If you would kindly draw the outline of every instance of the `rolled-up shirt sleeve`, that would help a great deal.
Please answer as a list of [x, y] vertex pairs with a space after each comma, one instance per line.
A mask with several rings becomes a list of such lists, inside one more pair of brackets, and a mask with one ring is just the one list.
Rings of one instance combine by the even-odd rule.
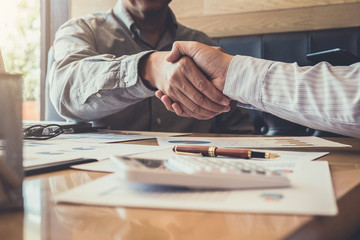
[[294, 63], [284, 63], [265, 60], [242, 56], [235, 56], [232, 61], [229, 67], [224, 88], [224, 94], [239, 102], [239, 106], [265, 111], [287, 120], [316, 129], [332, 132], [360, 138], [360, 62], [349, 66], [333, 66], [325, 62], [320, 63], [314, 66], [309, 66], [301, 67]]
[[81, 19], [76, 19], [65, 24], [58, 30], [54, 44], [54, 61], [49, 74], [50, 94], [52, 103], [60, 114], [66, 119], [78, 121], [87, 121], [96, 120], [122, 110], [128, 106], [148, 97], [154, 96], [154, 91], [146, 87], [138, 75], [138, 66], [141, 58], [153, 51], [145, 51], [131, 55], [124, 55], [120, 57], [110, 54], [100, 54], [96, 48], [97, 44], [91, 28], [91, 24]]

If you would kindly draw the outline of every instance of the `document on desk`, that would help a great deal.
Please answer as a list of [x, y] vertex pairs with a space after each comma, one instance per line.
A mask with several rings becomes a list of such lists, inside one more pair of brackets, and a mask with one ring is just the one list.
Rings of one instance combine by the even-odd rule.
[[214, 146], [224, 148], [287, 148], [322, 147], [351, 147], [351, 146], [327, 140], [317, 137], [310, 136], [308, 137], [296, 137], [290, 136], [292, 137], [208, 137], [157, 137], [158, 145], [163, 146], [188, 145], [193, 145]]
[[120, 142], [140, 140], [151, 139], [155, 138], [154, 136], [150, 135], [139, 134], [131, 133], [128, 134], [112, 132], [95, 132], [91, 133], [87, 133], [67, 134], [62, 134], [54, 138], [47, 141], [48, 142], [53, 144], [57, 144], [66, 141], [76, 142], [97, 144], [98, 143], [115, 143]]
[[[309, 162], [319, 158], [330, 153], [328, 152], [313, 152], [291, 151], [283, 151], [271, 149], [258, 149], [256, 151], [274, 153], [280, 156], [271, 160], [263, 158], [253, 158], [249, 160], [244, 161], [302, 161]], [[161, 149], [149, 152], [136, 153], [129, 156], [131, 157], [146, 159], [165, 160], [169, 158], [178, 155], [170, 148], [164, 148], [166, 149]], [[237, 158], [219, 156], [217, 158], [233, 160]]]
[[286, 173], [290, 180], [292, 185], [290, 188], [283, 188], [224, 191], [205, 191], [180, 188], [162, 187], [151, 185], [140, 184], [127, 182], [115, 174], [111, 174], [65, 192], [54, 197], [55, 202], [62, 202], [80, 204], [105, 206], [174, 209], [204, 211], [237, 212], [258, 213], [293, 214], [318, 215], [336, 215], [338, 211], [334, 194], [332, 184], [328, 163], [325, 161], [317, 162], [264, 162], [265, 166], [274, 170], [278, 169]]
[[[139, 132], [121, 131], [103, 130], [98, 132], [84, 133], [66, 134], [62, 134], [54, 138], [46, 140], [47, 144], [52, 145], [56, 145], [63, 144], [63, 142], [71, 142], [89, 144], [94, 144], [115, 143], [131, 141], [140, 140], [153, 139], [158, 136], [162, 136], [167, 137], [185, 135], [180, 133], [160, 133], [156, 134], [151, 132]], [[25, 140], [25, 142], [34, 142], [29, 140]]]
[[[42, 165], [45, 168], [55, 164], [57, 166], [61, 166], [61, 162], [65, 165], [70, 165], [82, 162], [86, 162], [86, 159], [93, 159], [102, 160], [108, 158], [110, 154], [118, 154], [125, 155], [161, 149], [165, 147], [153, 146], [143, 146], [114, 144], [114, 143], [137, 140], [152, 139], [156, 137], [155, 133], [139, 132], [128, 132], [104, 130], [100, 132], [90, 133], [62, 134], [54, 138], [45, 141], [31, 140], [24, 140], [24, 159], [23, 164], [26, 171], [32, 168], [36, 168], [41, 169]], [[160, 136], [171, 136], [184, 135], [180, 133], [164, 133]], [[2, 145], [0, 141], [0, 152]]]
[[[262, 158], [253, 158], [250, 160], [245, 160], [248, 161], [254, 162], [271, 161], [298, 161], [303, 162], [303, 161], [307, 162], [312, 161], [326, 155], [330, 152], [306, 152], [290, 151], [268, 150], [258, 150], [259, 151], [267, 152], [271, 153], [275, 153], [279, 155], [279, 157], [270, 160]], [[165, 149], [161, 149], [157, 150], [131, 154], [127, 156], [129, 157], [152, 160], [166, 160], [177, 155], [171, 148], [167, 147]], [[114, 168], [110, 160], [104, 160], [104, 161], [88, 163], [76, 165], [72, 166], [72, 168], [77, 169], [91, 171], [110, 172], [114, 172]], [[234, 160], [234, 158], [218, 157], [224, 159]]]
[[71, 160], [72, 159], [95, 159], [100, 160], [107, 159], [112, 154], [119, 154], [124, 156], [126, 155], [162, 149], [164, 147], [127, 144], [101, 144], [89, 143], [85, 144], [81, 142], [62, 141], [55, 144], [53, 144], [49, 141], [24, 141], [24, 157], [23, 166], [26, 167], [38, 166], [51, 163]]

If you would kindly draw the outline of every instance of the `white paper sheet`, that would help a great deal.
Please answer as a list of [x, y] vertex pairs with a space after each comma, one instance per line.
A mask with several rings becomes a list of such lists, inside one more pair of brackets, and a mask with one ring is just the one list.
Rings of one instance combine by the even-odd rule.
[[225, 148], [236, 148], [234, 147], [243, 148], [293, 148], [316, 147], [349, 147], [351, 146], [331, 141], [316, 137], [311, 136], [307, 137], [294, 137], [289, 137], [215, 137], [208, 138], [202, 137], [158, 137], [157, 140], [160, 146], [190, 145], [214, 146]]
[[[24, 159], [23, 163], [24, 167], [39, 166], [39, 165], [84, 158], [102, 160], [108, 158], [112, 154], [118, 154], [125, 155], [161, 149], [165, 147], [137, 145], [130, 144], [123, 146], [114, 143], [119, 142], [138, 140], [151, 139], [156, 137], [155, 133], [149, 132], [114, 131], [106, 130], [93, 133], [62, 134], [54, 138], [45, 141], [33, 140], [24, 140]], [[160, 134], [160, 136], [171, 136], [184, 135], [181, 133], [173, 133], [168, 132]]]
[[72, 164], [71, 168], [81, 170], [99, 172], [106, 172], [110, 173], [114, 172], [114, 167], [112, 163], [109, 159], [105, 159], [100, 161], [88, 163], [73, 165]]
[[[103, 130], [98, 132], [86, 133], [66, 134], [62, 134], [54, 138], [46, 140], [47, 144], [52, 145], [58, 145], [64, 144], [64, 141], [71, 142], [89, 144], [89, 143], [94, 144], [115, 143], [122, 142], [140, 140], [153, 139], [159, 136], [169, 137], [172, 136], [180, 136], [185, 134], [177, 133], [173, 133], [167, 132], [161, 133], [143, 132], [121, 131], [117, 131]], [[38, 142], [38, 140], [25, 140], [25, 142]]]
[[[177, 188], [173, 188], [157, 187], [150, 185], [131, 183], [121, 179], [115, 174], [111, 174], [63, 193], [56, 196], [54, 200], [60, 202], [107, 206], [118, 206], [152, 208], [193, 210], [236, 212], [269, 213], [292, 214], [319, 215], [337, 215], [337, 207], [334, 195], [328, 163], [324, 161], [304, 163], [292, 162], [273, 162], [273, 170], [280, 166], [286, 166], [288, 169], [288, 176], [292, 184], [292, 188], [278, 188], [262, 190], [211, 191], [200, 191]], [[267, 168], [272, 166], [267, 162]]]
[[155, 136], [151, 136], [139, 134], [124, 134], [120, 133], [102, 132], [96, 132], [92, 133], [88, 133], [66, 134], [62, 134], [54, 138], [45, 141], [47, 142], [55, 145], [56, 144], [61, 144], [65, 141], [69, 142], [84, 143], [100, 144], [103, 143], [111, 143], [129, 141], [149, 139], [153, 139], [154, 137]]
[[[280, 155], [280, 157], [271, 160], [267, 159], [254, 158], [250, 160], [244, 160], [247, 161], [253, 162], [262, 161], [267, 161], [271, 162], [276, 161], [303, 161], [308, 162], [316, 159], [328, 154], [328, 152], [305, 152], [289, 151], [267, 150], [258, 150], [256, 151], [263, 151], [272, 153], [276, 153]], [[173, 156], [176, 156], [177, 154], [173, 152], [171, 148], [162, 149], [153, 151], [150, 151], [128, 155], [135, 158], [149, 159], [158, 160], [165, 160]], [[109, 159], [102, 161], [75, 165], [71, 168], [90, 171], [110, 172], [114, 172], [114, 168]], [[220, 157], [223, 159], [228, 159], [232, 160], [235, 158], [230, 158]]]
[[[272, 159], [268, 159], [258, 158], [247, 159], [246, 161], [306, 161], [304, 162], [312, 161], [326, 155], [330, 152], [312, 152], [290, 151], [285, 151], [266, 149], [256, 149], [256, 151], [273, 153], [277, 153], [280, 157]], [[131, 157], [160, 160], [165, 160], [173, 156], [178, 155], [172, 151], [172, 148], [166, 148], [150, 152], [136, 153], [131, 155]], [[220, 157], [220, 156], [216, 158], [228, 159], [232, 160], [235, 158], [225, 157]]]
[[36, 166], [49, 163], [65, 161], [73, 159], [77, 159], [81, 158], [102, 160], [108, 158], [112, 154], [119, 155], [123, 156], [131, 154], [158, 150], [164, 148], [159, 146], [151, 146], [128, 144], [90, 144], [79, 143], [64, 141], [58, 144], [51, 144], [47, 141], [33, 141], [29, 142], [24, 142], [24, 157], [23, 166], [25, 167]]

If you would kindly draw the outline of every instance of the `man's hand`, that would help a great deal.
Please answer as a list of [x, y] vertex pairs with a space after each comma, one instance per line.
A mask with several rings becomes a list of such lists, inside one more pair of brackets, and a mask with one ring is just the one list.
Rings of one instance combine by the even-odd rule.
[[[190, 57], [195, 63], [210, 80], [215, 87], [222, 92], [224, 87], [227, 71], [233, 56], [227, 54], [223, 52], [220, 48], [216, 48], [202, 44], [203, 43], [193, 42], [188, 41], [186, 42], [175, 42], [172, 49], [170, 54], [167, 56], [166, 60], [170, 62], [176, 62], [184, 56]], [[171, 96], [161, 91], [157, 91], [156, 95], [164, 104], [166, 108], [170, 111], [175, 111], [176, 114], [180, 116], [186, 116], [188, 115], [181, 105], [177, 104]]]
[[212, 47], [198, 42], [184, 41], [183, 42], [179, 41], [174, 43], [171, 51], [166, 60], [170, 62], [175, 62], [183, 56], [187, 56], [191, 58], [198, 67], [203, 71], [216, 87], [218, 89], [222, 92], [224, 87], [227, 71], [233, 56], [227, 54], [218, 47]]
[[165, 60], [166, 56], [168, 56], [170, 52], [154, 52], [144, 58], [140, 64], [140, 75], [147, 85], [159, 90], [177, 103], [182, 110], [181, 116], [192, 117], [202, 120], [209, 119], [219, 114], [230, 110], [229, 104], [230, 100], [225, 96], [207, 79], [190, 58], [184, 57], [177, 59], [173, 63]]

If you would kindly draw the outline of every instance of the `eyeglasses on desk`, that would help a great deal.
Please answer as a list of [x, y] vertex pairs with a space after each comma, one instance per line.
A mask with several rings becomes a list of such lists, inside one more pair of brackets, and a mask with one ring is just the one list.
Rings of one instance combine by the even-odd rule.
[[34, 125], [29, 127], [24, 130], [23, 131], [24, 135], [24, 139], [33, 140], [46, 140], [58, 136], [64, 132], [64, 130], [62, 127], [62, 126], [55, 124], [51, 124], [49, 125]]

